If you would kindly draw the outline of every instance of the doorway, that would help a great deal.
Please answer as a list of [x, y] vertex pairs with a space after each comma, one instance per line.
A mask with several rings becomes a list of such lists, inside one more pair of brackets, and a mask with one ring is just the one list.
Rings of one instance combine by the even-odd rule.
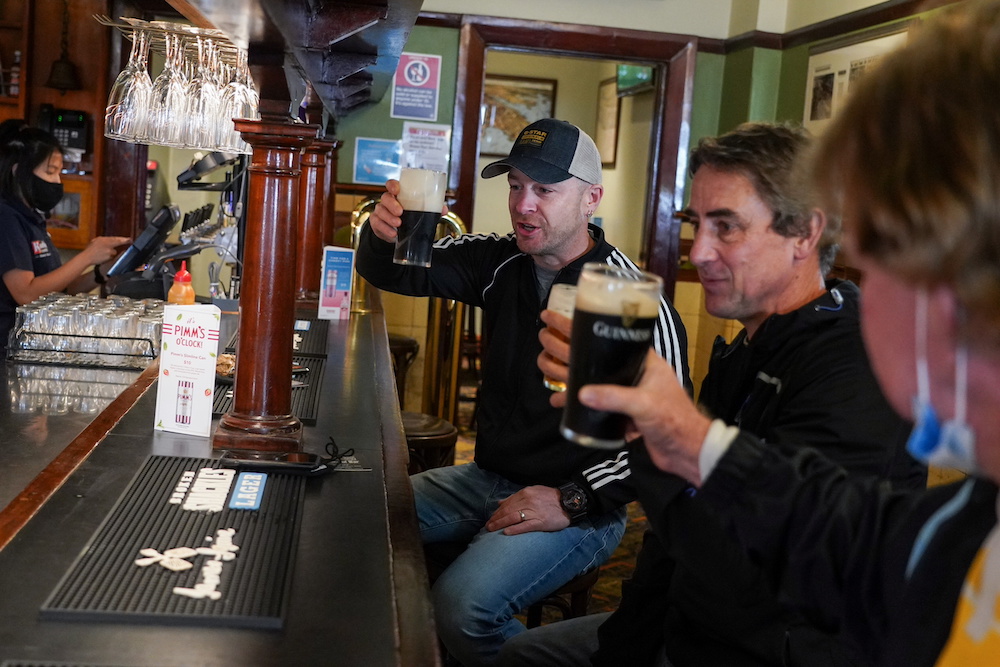
[[[644, 247], [644, 219], [649, 183], [648, 165], [654, 96], [652, 90], [619, 99], [615, 93], [618, 61], [504, 51], [489, 48], [485, 67], [487, 80], [500, 83], [511, 82], [517, 87], [544, 86], [547, 102], [549, 90], [554, 104], [550, 115], [574, 123], [600, 142], [603, 164], [604, 196], [591, 221], [605, 230], [608, 241], [634, 260], [639, 261]], [[473, 210], [476, 232], [504, 235], [511, 231], [507, 205], [507, 185], [504, 177], [486, 181], [479, 180]], [[490, 149], [481, 141], [476, 173], [480, 172], [485, 165], [506, 153], [506, 147], [500, 152], [487, 153]], [[505, 129], [505, 141], [509, 142], [526, 122], [521, 120]], [[613, 109], [606, 105], [598, 111], [602, 92], [610, 92]], [[598, 132], [599, 123], [605, 128]]]
[[672, 299], [679, 256], [679, 222], [674, 215], [683, 208], [684, 189], [697, 37], [592, 26], [561, 24], [556, 30], [551, 23], [471, 16], [462, 17], [453, 137], [451, 187], [460, 195], [453, 208], [475, 231], [474, 206], [478, 176], [480, 105], [488, 49], [652, 64], [656, 72], [648, 161], [649, 184], [644, 209], [642, 250], [639, 259], [644, 261], [647, 269], [663, 277], [665, 294]]

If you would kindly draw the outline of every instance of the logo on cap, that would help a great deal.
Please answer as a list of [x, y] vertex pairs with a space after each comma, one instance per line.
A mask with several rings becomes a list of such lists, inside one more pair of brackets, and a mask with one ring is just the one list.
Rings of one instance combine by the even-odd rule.
[[518, 145], [529, 145], [537, 147], [541, 147], [548, 135], [548, 132], [536, 129], [530, 129], [523, 132], [518, 142]]

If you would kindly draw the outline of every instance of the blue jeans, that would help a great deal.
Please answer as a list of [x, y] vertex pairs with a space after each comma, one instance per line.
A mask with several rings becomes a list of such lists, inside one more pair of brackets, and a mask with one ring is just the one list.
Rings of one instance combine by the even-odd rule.
[[500, 502], [524, 487], [471, 464], [431, 469], [411, 477], [422, 540], [425, 544], [448, 541], [469, 542], [469, 546], [439, 577], [432, 589], [437, 630], [449, 653], [467, 667], [495, 664], [497, 654], [504, 641], [526, 629], [513, 615], [543, 598], [579, 574], [602, 564], [610, 557], [624, 533], [626, 513], [624, 507], [596, 519], [586, 519], [558, 532], [533, 532], [514, 536], [485, 531], [485, 524]]

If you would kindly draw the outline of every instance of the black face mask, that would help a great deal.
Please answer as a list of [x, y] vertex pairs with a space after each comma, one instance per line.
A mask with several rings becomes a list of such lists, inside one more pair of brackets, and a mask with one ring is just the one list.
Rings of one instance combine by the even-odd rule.
[[43, 180], [33, 173], [32, 173], [28, 182], [24, 190], [24, 195], [27, 202], [30, 206], [46, 213], [52, 210], [59, 202], [63, 197], [64, 192], [62, 183], [54, 183]]

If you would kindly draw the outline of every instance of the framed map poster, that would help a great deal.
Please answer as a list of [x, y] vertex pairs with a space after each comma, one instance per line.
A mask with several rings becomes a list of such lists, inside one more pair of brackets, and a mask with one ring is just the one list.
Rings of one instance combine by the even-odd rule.
[[554, 115], [557, 80], [495, 75], [487, 74], [484, 79], [483, 101], [481, 108], [481, 125], [480, 154], [486, 156], [507, 156], [517, 136], [524, 127], [540, 119], [552, 117]]

